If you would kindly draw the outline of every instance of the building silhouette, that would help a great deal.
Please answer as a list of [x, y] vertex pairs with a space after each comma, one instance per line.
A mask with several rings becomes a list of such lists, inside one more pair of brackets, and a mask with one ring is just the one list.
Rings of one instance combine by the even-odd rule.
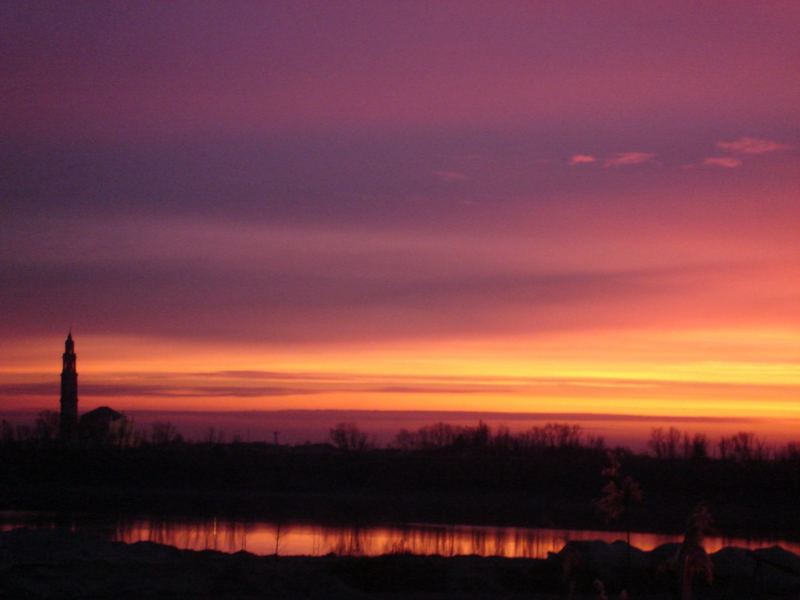
[[128, 421], [124, 414], [106, 406], [101, 406], [82, 415], [79, 419], [79, 432], [80, 438], [84, 443], [97, 444], [104, 444], [113, 443], [115, 439], [119, 443], [124, 442], [119, 438], [123, 432]]
[[61, 389], [59, 427], [61, 440], [73, 442], [79, 439], [83, 442], [96, 443], [106, 443], [114, 435], [118, 436], [125, 430], [128, 420], [124, 415], [106, 406], [102, 406], [90, 411], [79, 417], [78, 410], [78, 376], [76, 368], [77, 357], [75, 351], [74, 341], [70, 330], [65, 342], [65, 350], [62, 356]]
[[78, 432], [78, 376], [76, 368], [76, 355], [74, 349], [71, 328], [65, 343], [65, 350], [62, 356], [60, 419], [59, 425], [61, 438], [67, 440], [75, 439]]

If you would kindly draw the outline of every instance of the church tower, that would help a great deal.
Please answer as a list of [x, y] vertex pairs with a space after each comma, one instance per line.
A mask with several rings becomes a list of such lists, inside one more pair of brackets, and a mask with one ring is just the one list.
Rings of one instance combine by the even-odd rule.
[[71, 329], [65, 342], [65, 351], [62, 356], [63, 362], [61, 378], [60, 421], [60, 434], [62, 439], [73, 439], [77, 436], [78, 420], [78, 404], [77, 383], [76, 356], [71, 331]]

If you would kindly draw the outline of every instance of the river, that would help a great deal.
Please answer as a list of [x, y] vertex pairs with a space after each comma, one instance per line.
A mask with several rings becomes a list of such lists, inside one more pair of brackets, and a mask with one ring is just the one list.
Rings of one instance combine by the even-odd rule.
[[[462, 555], [499, 556], [513, 558], [546, 558], [549, 552], [557, 552], [570, 540], [600, 540], [611, 542], [625, 538], [624, 532], [535, 528], [429, 524], [417, 523], [398, 525], [351, 525], [264, 521], [243, 521], [211, 518], [207, 519], [157, 518], [104, 518], [24, 512], [0, 512], [0, 530], [6, 531], [18, 527], [64, 527], [76, 531], [96, 534], [108, 539], [127, 543], [152, 542], [190, 550], [214, 550], [231, 553], [241, 551], [262, 555], [299, 555], [320, 556], [332, 553], [339, 555], [370, 556], [392, 553], [451, 556]], [[779, 545], [790, 551], [800, 554], [800, 542], [776, 539], [749, 539], [717, 536], [707, 538], [704, 545], [707, 551], [714, 552], [725, 546], [736, 546], [751, 549], [774, 545]], [[646, 551], [663, 544], [682, 541], [682, 536], [644, 532], [631, 532], [631, 545]]]

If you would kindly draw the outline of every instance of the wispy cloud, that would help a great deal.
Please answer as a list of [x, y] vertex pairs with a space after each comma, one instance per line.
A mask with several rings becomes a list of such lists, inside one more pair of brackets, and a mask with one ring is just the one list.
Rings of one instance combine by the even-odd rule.
[[[692, 397], [701, 389], [721, 397], [733, 395], [766, 396], [795, 399], [798, 385], [777, 383], [713, 382], [699, 380], [677, 381], [655, 378], [632, 379], [611, 377], [601, 377], [473, 375], [450, 375], [367, 373], [353, 372], [346, 375], [338, 373], [322, 376], [317, 373], [291, 373], [296, 382], [286, 386], [281, 373], [264, 372], [264, 381], [273, 384], [253, 386], [249, 374], [243, 379], [230, 378], [223, 372], [225, 382], [209, 383], [207, 376], [215, 377], [215, 372], [200, 374], [188, 381], [185, 373], [165, 372], [157, 375], [165, 384], [155, 385], [146, 382], [147, 374], [140, 374], [146, 380], [140, 383], [135, 377], [99, 376], [101, 382], [82, 385], [82, 394], [90, 405], [105, 402], [132, 406], [129, 399], [134, 398], [136, 403], [145, 397], [170, 398], [266, 398], [315, 395], [335, 392], [353, 394], [453, 395], [496, 394], [523, 395], [530, 397], [572, 394], [571, 389], [580, 388], [581, 396], [596, 398], [618, 397], [637, 398], [646, 390], [655, 396], [674, 398]], [[53, 381], [21, 383], [0, 383], [0, 399], [7, 403], [19, 398], [53, 400]], [[0, 416], [12, 413], [0, 406]]]
[[655, 154], [643, 152], [620, 152], [613, 155], [604, 162], [604, 167], [619, 167], [635, 165], [650, 162], [655, 158]]
[[790, 145], [771, 140], [749, 137], [742, 137], [732, 141], [721, 141], [717, 142], [717, 147], [726, 151], [743, 154], [761, 154], [790, 148]]
[[727, 168], [736, 168], [741, 166], [742, 162], [740, 159], [733, 157], [708, 157], [704, 159], [703, 164], [713, 166]]
[[434, 171], [434, 174], [441, 180], [449, 183], [460, 182], [466, 180], [467, 176], [463, 173], [458, 171], [446, 170]]
[[[159, 385], [113, 382], [115, 383], [81, 384], [81, 395], [88, 397], [102, 397], [107, 398], [133, 396], [140, 397], [146, 396], [151, 397], [177, 398], [192, 397], [232, 397], [253, 398], [279, 396], [303, 395], [319, 393], [315, 390], [289, 386], [212, 385], [197, 385], [187, 384]], [[0, 384], [0, 397], [53, 396], [53, 383], [38, 383]]]
[[575, 154], [570, 158], [569, 165], [573, 166], [576, 165], [595, 163], [597, 161], [596, 157], [592, 155], [582, 154]]

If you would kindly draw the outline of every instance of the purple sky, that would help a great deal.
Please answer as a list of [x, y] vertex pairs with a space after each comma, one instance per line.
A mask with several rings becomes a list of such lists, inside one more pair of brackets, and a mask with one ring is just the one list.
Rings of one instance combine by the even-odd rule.
[[[367, 355], [389, 374], [473, 372], [500, 377], [508, 370], [533, 376], [671, 379], [677, 356], [687, 356], [690, 384], [800, 385], [786, 373], [800, 363], [798, 264], [800, 220], [800, 5], [795, 2], [141, 2], [7, 2], [0, 4], [0, 201], [0, 310], [5, 317], [2, 385], [45, 384], [67, 326], [74, 322], [85, 368], [105, 362], [99, 387], [112, 385], [115, 372], [187, 373], [187, 347], [200, 354], [218, 343], [234, 356], [286, 356], [278, 371], [359, 371]], [[137, 363], [148, 346], [175, 351], [155, 366]], [[364, 398], [355, 407], [403, 408], [390, 398]], [[518, 348], [546, 347], [552, 367]], [[437, 364], [434, 356], [466, 354], [473, 362]], [[732, 380], [763, 359], [772, 367]], [[635, 351], [611, 337], [638, 335]], [[338, 396], [327, 407], [354, 408]], [[237, 365], [232, 357], [225, 368], [259, 368], [258, 364]], [[402, 341], [406, 346], [390, 356], [386, 347]], [[197, 371], [213, 368], [207, 355]]]

